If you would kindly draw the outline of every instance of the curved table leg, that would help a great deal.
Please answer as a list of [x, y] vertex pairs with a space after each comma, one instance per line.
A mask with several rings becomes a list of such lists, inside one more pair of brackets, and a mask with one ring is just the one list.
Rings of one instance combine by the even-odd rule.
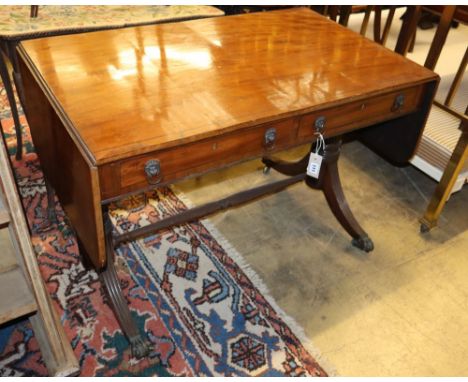
[[114, 262], [114, 249], [112, 231], [112, 224], [107, 213], [103, 211], [105, 232], [106, 246], [107, 264], [105, 269], [99, 273], [111, 302], [114, 313], [119, 322], [120, 326], [130, 343], [132, 355], [137, 358], [142, 358], [148, 356], [151, 350], [151, 344], [149, 340], [141, 336], [133, 319], [126, 300], [123, 294], [115, 267]]
[[310, 153], [308, 153], [300, 160], [296, 162], [289, 162], [275, 159], [271, 158], [262, 158], [262, 161], [265, 165], [267, 170], [268, 169], [272, 168], [282, 174], [286, 175], [293, 176], [305, 173], [307, 168]]
[[358, 248], [367, 252], [374, 250], [374, 245], [372, 241], [356, 220], [352, 212], [344, 195], [339, 176], [337, 163], [341, 146], [341, 140], [339, 139], [327, 144], [322, 165], [324, 166], [319, 179], [315, 179], [311, 177], [306, 177], [306, 183], [310, 188], [322, 190], [329, 206], [334, 215], [343, 227], [353, 238], [352, 244]]

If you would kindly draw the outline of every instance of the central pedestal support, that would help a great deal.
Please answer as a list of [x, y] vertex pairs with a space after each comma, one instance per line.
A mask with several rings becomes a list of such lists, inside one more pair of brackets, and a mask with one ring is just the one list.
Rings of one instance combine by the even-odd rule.
[[[323, 191], [324, 195], [331, 210], [338, 221], [353, 239], [352, 244], [358, 248], [367, 252], [373, 251], [374, 247], [373, 242], [359, 224], [355, 218], [344, 195], [339, 176], [338, 168], [337, 164], [342, 143], [341, 138], [335, 138], [327, 140], [323, 155], [323, 159], [318, 180], [309, 176], [305, 176], [305, 183], [311, 188]], [[293, 176], [306, 173], [310, 154], [309, 153], [297, 162], [287, 162], [264, 157], [262, 160], [267, 168], [271, 168], [285, 175]], [[311, 152], [316, 148], [314, 143], [311, 148]]]

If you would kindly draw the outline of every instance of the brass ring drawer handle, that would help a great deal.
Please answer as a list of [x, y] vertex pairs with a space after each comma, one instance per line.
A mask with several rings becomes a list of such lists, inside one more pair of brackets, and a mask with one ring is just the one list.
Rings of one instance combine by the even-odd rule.
[[144, 168], [147, 180], [149, 184], [159, 184], [162, 179], [160, 161], [156, 159], [152, 159], [147, 161]]
[[325, 128], [326, 121], [326, 117], [324, 116], [320, 116], [315, 120], [314, 125], [315, 129], [317, 133], [323, 133], [323, 132]]
[[264, 145], [267, 149], [271, 149], [274, 148], [277, 136], [277, 132], [275, 128], [270, 128], [265, 132], [264, 137]]
[[397, 111], [401, 109], [404, 105], [405, 98], [404, 94], [397, 95], [392, 106], [391, 111]]

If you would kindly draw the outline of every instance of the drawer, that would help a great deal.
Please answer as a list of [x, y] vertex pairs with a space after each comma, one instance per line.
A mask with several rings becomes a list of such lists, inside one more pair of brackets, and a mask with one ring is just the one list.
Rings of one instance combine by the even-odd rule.
[[332, 107], [308, 114], [303, 116], [300, 121], [298, 135], [299, 139], [303, 139], [313, 137], [316, 130], [315, 125], [318, 118], [325, 119], [324, 130], [324, 136], [336, 136], [350, 131], [354, 129], [368, 126], [385, 120], [394, 118], [414, 111], [418, 108], [422, 87], [418, 86], [386, 94], [377, 96], [370, 99], [352, 102], [348, 104]]
[[[291, 118], [277, 122], [260, 125], [250, 128], [246, 128], [239, 131], [227, 133], [200, 141], [158, 151], [135, 158], [125, 160], [107, 165], [100, 169], [101, 190], [104, 200], [118, 195], [145, 188], [154, 184], [170, 182], [192, 175], [201, 173], [213, 169], [220, 168], [229, 164], [256, 157], [293, 146], [297, 136], [297, 118]], [[154, 174], [148, 177], [147, 172]]]

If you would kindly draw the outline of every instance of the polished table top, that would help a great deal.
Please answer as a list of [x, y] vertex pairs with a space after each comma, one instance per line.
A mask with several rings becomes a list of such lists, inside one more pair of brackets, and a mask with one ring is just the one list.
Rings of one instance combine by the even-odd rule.
[[78, 138], [93, 163], [98, 165], [229, 131], [347, 101], [415, 84], [434, 77], [434, 73], [351, 31], [307, 9], [294, 9], [200, 20], [38, 39], [22, 42], [24, 49], [60, 107], [66, 114]]

